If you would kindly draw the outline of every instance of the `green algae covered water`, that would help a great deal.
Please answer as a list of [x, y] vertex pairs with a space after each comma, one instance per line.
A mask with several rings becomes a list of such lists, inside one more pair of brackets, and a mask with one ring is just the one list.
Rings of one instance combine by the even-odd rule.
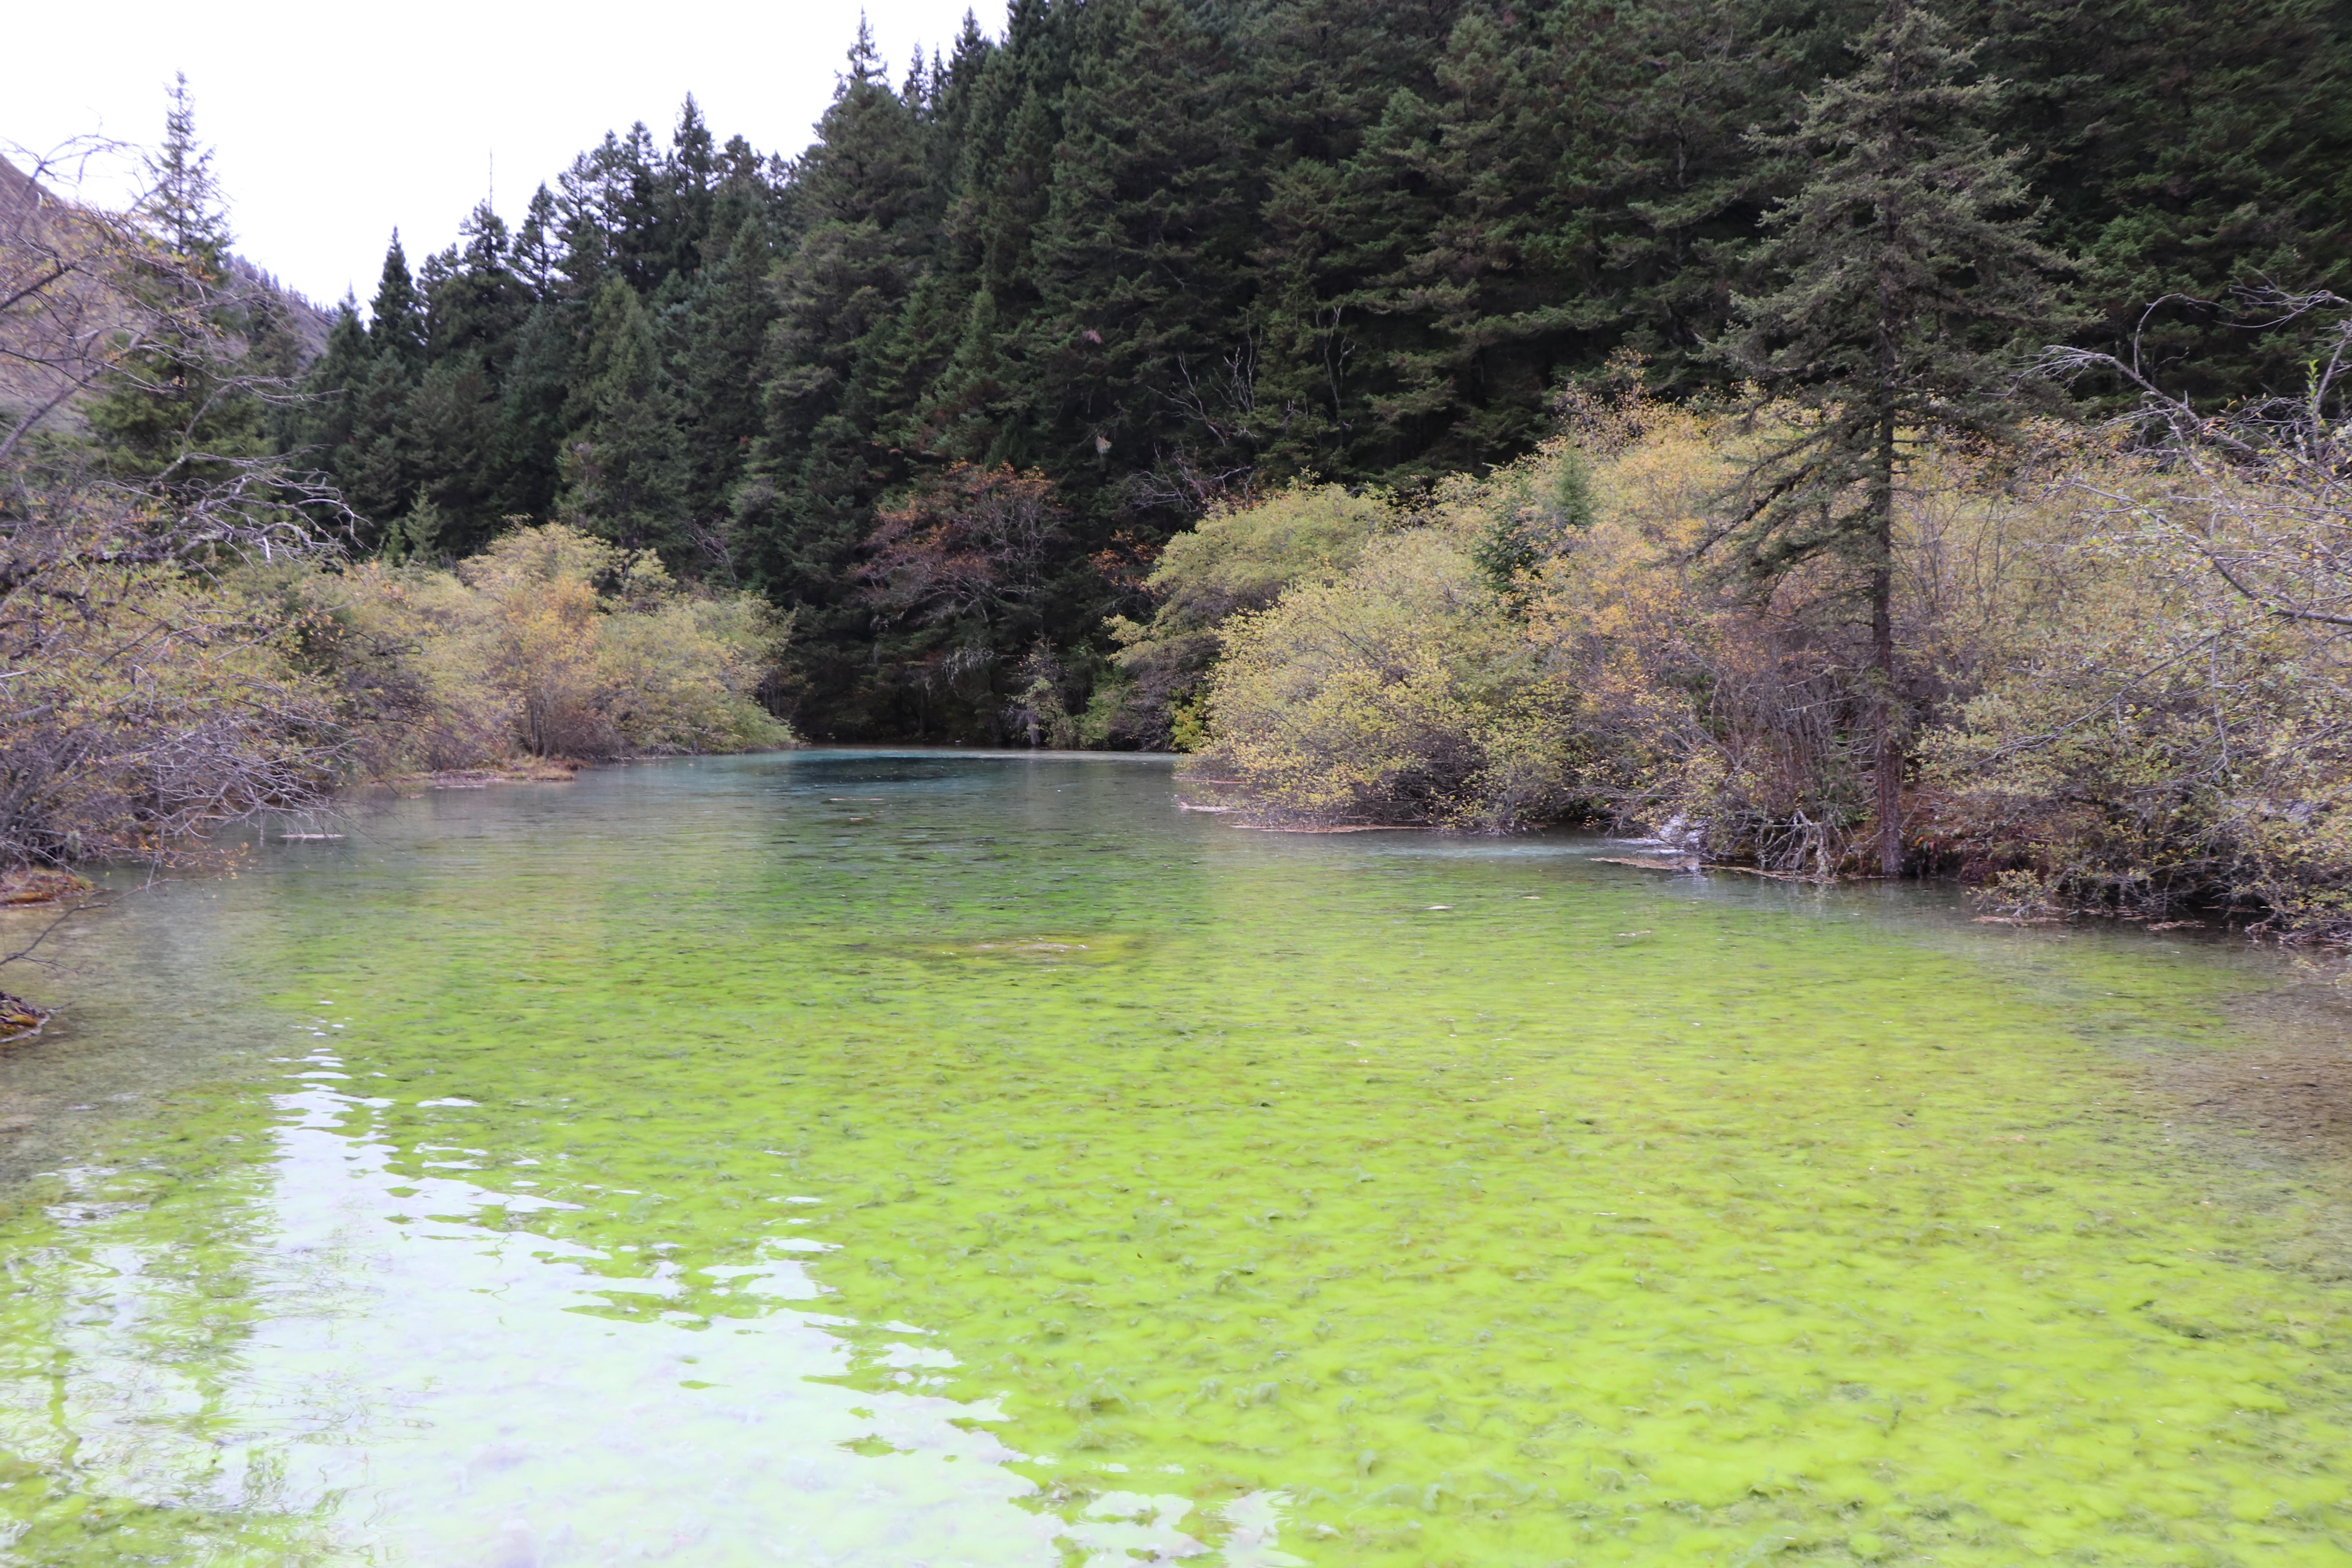
[[819, 1565], [1762, 1563], [2341, 1564], [2352, 1548], [2352, 1373], [2343, 1145], [2200, 1109], [2215, 1072], [2341, 1049], [2343, 1021], [2273, 962], [2214, 942], [1976, 926], [1940, 895], [1667, 878], [1603, 863], [1598, 840], [1263, 835], [1173, 810], [1164, 760], [809, 752], [595, 771], [570, 785], [438, 792], [354, 816], [342, 840], [263, 844], [234, 870], [139, 891], [62, 938], [64, 1019], [0, 1061], [0, 1562], [49, 1564]]

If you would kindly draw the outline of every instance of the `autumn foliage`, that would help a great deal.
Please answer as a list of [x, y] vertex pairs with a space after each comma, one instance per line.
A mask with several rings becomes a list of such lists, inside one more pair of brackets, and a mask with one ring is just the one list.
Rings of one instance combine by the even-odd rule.
[[650, 552], [630, 552], [559, 524], [513, 531], [450, 571], [367, 563], [340, 574], [309, 576], [298, 590], [319, 630], [312, 640], [324, 673], [341, 686], [370, 772], [464, 768], [527, 756], [590, 760], [612, 756], [738, 751], [783, 743], [791, 735], [757, 700], [788, 629], [757, 597], [681, 588]]
[[[1271, 605], [1220, 624], [1204, 775], [1240, 780], [1251, 807], [1268, 816], [1499, 829], [1578, 820], [1663, 837], [1687, 858], [1824, 878], [1874, 866], [1874, 676], [1867, 584], [1825, 558], [1761, 591], [1715, 558], [1743, 468], [1759, 444], [1782, 438], [1770, 421], [1633, 398], [1580, 406], [1538, 454], [1482, 479], [1449, 480], [1413, 505], [1392, 505], [1367, 547], [1293, 578]], [[2352, 930], [2352, 599], [2340, 465], [2302, 444], [2201, 458], [2053, 422], [2000, 455], [1923, 452], [1899, 496], [1895, 528], [1895, 698], [1906, 742], [1899, 825], [1907, 868], [1956, 873], [2012, 913], [2099, 908], [2153, 920], [2222, 904], [2296, 932]]]

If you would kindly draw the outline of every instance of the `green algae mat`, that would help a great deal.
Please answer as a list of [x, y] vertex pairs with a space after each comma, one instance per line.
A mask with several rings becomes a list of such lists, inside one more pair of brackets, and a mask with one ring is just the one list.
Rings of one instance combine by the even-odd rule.
[[[1985, 927], [1937, 891], [1802, 889], [1612, 867], [1599, 839], [1260, 834], [1173, 809], [1165, 760], [833, 752], [602, 769], [572, 784], [441, 792], [355, 809], [341, 839], [262, 843], [228, 868], [135, 891], [58, 938], [60, 1021], [0, 1062], [0, 1562], [48, 1564], [890, 1565], [1848, 1563], [2341, 1564], [2352, 1550], [2347, 1153], [2318, 1121], [2233, 1124], [2217, 1081], [2311, 1071], [2352, 1033], [2317, 981], [2214, 936]], [[2341, 1084], [2279, 1080], [2288, 1104]]]

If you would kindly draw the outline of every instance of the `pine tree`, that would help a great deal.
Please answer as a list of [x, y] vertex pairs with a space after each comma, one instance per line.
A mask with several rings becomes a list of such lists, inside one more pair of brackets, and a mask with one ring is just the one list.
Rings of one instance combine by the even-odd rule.
[[1042, 299], [1032, 244], [1050, 205], [1061, 97], [1067, 88], [1067, 8], [1050, 10], [1037, 0], [1016, 0], [1010, 12], [1007, 39], [1001, 48], [983, 37], [969, 13], [937, 98], [932, 135], [934, 178], [947, 194], [938, 265], [908, 308], [911, 320], [902, 351], [908, 369], [929, 368], [918, 404], [903, 421], [904, 437], [935, 457], [992, 463], [1032, 449], [1019, 409], [1020, 380], [998, 375], [1008, 353], [1019, 355], [1022, 332]]
[[609, 132], [598, 147], [580, 154], [558, 178], [547, 233], [556, 255], [557, 289], [565, 298], [584, 304], [594, 299], [623, 243], [615, 226], [622, 221], [609, 190], [612, 172], [625, 157], [617, 138]]
[[[428, 362], [428, 299], [411, 273], [397, 229], [388, 245], [365, 329], [365, 363], [361, 364], [348, 348], [313, 372], [312, 392], [333, 396], [339, 405], [331, 425], [343, 437], [332, 451], [331, 472], [361, 524], [361, 543], [372, 548], [399, 548], [398, 520], [413, 506], [422, 479], [410, 418], [410, 403]], [[444, 278], [450, 258], [428, 258], [427, 274], [436, 284]]]
[[228, 477], [237, 465], [268, 450], [256, 384], [268, 378], [244, 362], [255, 328], [228, 272], [229, 227], [209, 150], [196, 139], [192, 96], [184, 73], [170, 92], [163, 142], [148, 163], [149, 188], [133, 215], [146, 243], [113, 283], [134, 300], [147, 325], [142, 338], [101, 383], [85, 415], [115, 472], [148, 482], [164, 495], [184, 495]]
[[505, 223], [485, 200], [475, 208], [459, 228], [461, 245], [436, 257], [436, 280], [423, 290], [426, 358], [435, 364], [462, 354], [472, 354], [495, 379], [514, 352], [516, 339], [533, 302], [531, 288], [514, 269], [511, 244]]
[[[485, 200], [460, 227], [461, 243], [427, 258], [414, 289], [404, 289], [404, 265], [389, 256], [375, 316], [384, 378], [370, 378], [357, 423], [368, 427], [364, 460], [349, 480], [354, 493], [368, 496], [389, 552], [413, 553], [471, 550], [496, 532], [509, 481], [499, 394], [533, 303], [530, 287], [512, 268], [507, 226]], [[416, 316], [422, 348], [410, 342], [411, 295], [422, 301]], [[415, 367], [404, 393], [391, 374]], [[397, 483], [397, 495], [386, 496], [385, 486]], [[429, 530], [415, 525], [429, 516]]]
[[1589, 367], [1601, 350], [1630, 349], [1644, 357], [1645, 383], [1667, 396], [1694, 394], [1719, 382], [1726, 368], [1706, 351], [1727, 323], [1727, 284], [1741, 282], [1763, 212], [1795, 188], [1790, 158], [1745, 138], [1752, 125], [1785, 121], [1797, 111], [1799, 88], [1825, 75], [1808, 57], [1822, 53], [1832, 69], [1845, 42], [1868, 20], [1850, 0], [1792, 19], [1772, 0], [1568, 0], [1549, 18], [1544, 47], [1564, 88], [1559, 122], [1563, 155], [1544, 205], [1544, 226], [1572, 280], [1580, 358]]
[[[642, 295], [649, 295], [683, 265], [698, 259], [692, 249], [708, 220], [708, 135], [691, 101], [678, 133], [688, 142], [687, 166], [675, 165], [656, 151], [649, 129], [639, 121], [623, 137], [609, 133], [598, 147], [580, 156], [559, 181], [562, 194], [555, 202], [565, 251], [562, 270], [579, 298], [593, 298], [608, 272], [616, 272]], [[681, 222], [697, 226], [689, 234], [680, 228]]]
[[561, 221], [553, 194], [542, 183], [535, 191], [528, 205], [525, 219], [517, 235], [512, 253], [514, 269], [534, 299], [547, 299], [555, 292], [561, 277], [561, 258], [557, 235]]
[[778, 308], [768, 277], [773, 259], [763, 216], [747, 212], [731, 239], [719, 244], [702, 270], [689, 302], [684, 347], [677, 368], [686, 470], [684, 505], [702, 543], [720, 541], [732, 497], [763, 425], [759, 370], [765, 336]]
[[378, 355], [389, 355], [412, 373], [421, 368], [426, 354], [425, 299], [415, 285], [396, 228], [388, 246], [376, 292], [371, 303], [369, 336], [372, 347]]
[[231, 235], [226, 223], [226, 205], [212, 169], [213, 152], [196, 141], [193, 97], [184, 72], [179, 72], [170, 91], [164, 140], [157, 153], [146, 161], [150, 186], [139, 212], [147, 227], [174, 254], [208, 277], [218, 278], [225, 268]]
[[496, 451], [497, 481], [492, 488], [492, 510], [500, 517], [518, 516], [542, 519], [551, 516], [561, 484], [559, 457], [579, 357], [576, 321], [586, 314], [585, 306], [560, 298], [542, 298], [525, 320], [499, 389]]
[[1727, 348], [1735, 363], [1797, 413], [1795, 434], [1772, 446], [1749, 474], [1742, 523], [1731, 540], [1740, 568], [1754, 581], [1769, 584], [1812, 559], [1836, 558], [1858, 575], [1870, 610], [1876, 857], [1883, 875], [1901, 871], [1900, 781], [1905, 762], [1893, 627], [1893, 520], [1908, 449], [1919, 440], [1998, 435], [2017, 415], [2002, 351], [2052, 319], [2049, 277], [2065, 263], [2033, 237], [2036, 218], [2015, 153], [2000, 151], [1982, 123], [1998, 101], [1999, 84], [1974, 77], [1971, 54], [1938, 16], [1908, 0], [1888, 0], [1882, 20], [1854, 44], [1861, 68], [1808, 97], [1800, 125], [1768, 145], [1817, 161], [1803, 188], [1768, 216], [1758, 263], [1779, 287], [1738, 301], [1745, 329]]
[[1266, 166], [1266, 190], [1259, 210], [1255, 302], [1262, 344], [1258, 400], [1281, 411], [1260, 456], [1269, 478], [1304, 471], [1360, 473], [1384, 466], [1388, 437], [1368, 405], [1368, 395], [1392, 367], [1387, 330], [1407, 319], [1368, 310], [1374, 280], [1401, 265], [1411, 236], [1427, 226], [1429, 212], [1409, 213], [1423, 195], [1402, 167], [1358, 161], [1393, 105], [1402, 120], [1423, 119], [1426, 103], [1441, 91], [1433, 68], [1463, 10], [1459, 4], [1414, 4], [1410, 0], [1294, 0], [1256, 16], [1247, 35], [1248, 91], [1257, 156]]
[[571, 423], [558, 462], [563, 485], [558, 512], [577, 527], [630, 548], [658, 550], [674, 568], [692, 563], [692, 542], [685, 524], [686, 479], [679, 455], [677, 414], [648, 312], [625, 279], [609, 278], [595, 300]]
[[956, 188], [958, 167], [965, 156], [974, 128], [981, 79], [999, 48], [979, 27], [974, 14], [967, 10], [952, 50], [935, 52], [933, 58], [934, 81], [929, 95], [929, 116], [933, 130], [933, 182], [943, 191]]
[[1258, 232], [1254, 211], [1263, 182], [1248, 161], [1241, 73], [1223, 35], [1203, 24], [1214, 15], [1163, 0], [1109, 0], [1083, 8], [1073, 25], [1073, 72], [1059, 106], [1062, 126], [1047, 212], [1032, 244], [1043, 299], [1016, 348], [1033, 368], [1026, 449], [1006, 453], [1015, 461], [1048, 462], [1067, 478], [1080, 514], [1107, 512], [1111, 500], [1094, 500], [1109, 463], [1139, 468], [1196, 454], [1213, 468], [1254, 468], [1267, 430], [1281, 418], [1256, 397], [1260, 344], [1250, 330]]
[[897, 336], [898, 313], [926, 271], [939, 244], [939, 202], [922, 124], [887, 80], [869, 31], [862, 27], [816, 142], [793, 168], [793, 198], [803, 233], [773, 279], [779, 306], [762, 364], [766, 413], [747, 482], [739, 492], [731, 528], [746, 574], [800, 616], [801, 650], [820, 706], [856, 683], [853, 554], [883, 493], [908, 477], [907, 455], [879, 443], [873, 378]]
[[708, 243], [730, 244], [746, 223], [757, 221], [771, 246], [784, 236], [782, 203], [773, 161], [762, 157], [740, 134], [730, 137], [720, 150], [715, 172]]
[[350, 397], [350, 439], [338, 455], [334, 473], [347, 502], [362, 521], [361, 543], [372, 548], [381, 546], [390, 537], [388, 530], [415, 500], [415, 471], [407, 445], [408, 408], [415, 385], [413, 376], [395, 353], [372, 354], [366, 373]]
[[1375, 406], [1384, 425], [1411, 436], [1419, 471], [1470, 467], [1486, 452], [1523, 447], [1539, 433], [1548, 361], [1567, 357], [1567, 335], [1576, 326], [1575, 289], [1541, 245], [1540, 206], [1557, 174], [1548, 110], [1551, 85], [1521, 21], [1473, 10], [1454, 27], [1436, 71], [1441, 93], [1427, 130], [1412, 146], [1406, 172], [1439, 198], [1440, 210], [1411, 229], [1403, 264], [1380, 282], [1383, 301], [1420, 327], [1419, 341], [1400, 342], [1392, 353], [1402, 385]]
[[[705, 265], [705, 247], [712, 241], [719, 162], [714, 139], [691, 93], [682, 106], [670, 153], [662, 160], [656, 189], [656, 259], [663, 277], [691, 277]], [[722, 234], [714, 237], [722, 245], [730, 237]]]
[[352, 437], [354, 397], [373, 362], [355, 298], [348, 294], [338, 308], [322, 353], [311, 363], [301, 383], [302, 397], [288, 405], [280, 431], [280, 450], [299, 458], [301, 468], [327, 474], [338, 483]]
[[497, 532], [500, 516], [496, 507], [498, 413], [491, 379], [478, 351], [467, 350], [431, 365], [405, 400], [398, 440], [406, 460], [412, 499], [410, 509], [431, 507], [436, 522], [429, 541], [410, 531], [404, 543], [412, 553], [432, 548], [464, 555], [485, 544]]

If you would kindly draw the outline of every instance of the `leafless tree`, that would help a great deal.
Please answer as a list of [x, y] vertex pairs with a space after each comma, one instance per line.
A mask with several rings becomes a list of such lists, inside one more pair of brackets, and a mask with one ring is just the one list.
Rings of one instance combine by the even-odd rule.
[[934, 626], [967, 621], [982, 626], [1003, 619], [1009, 607], [1032, 598], [1040, 586], [1046, 547], [1061, 533], [1068, 519], [1043, 473], [958, 463], [921, 487], [900, 506], [883, 512], [867, 541], [866, 602], [885, 617]]
[[[2145, 540], [2177, 549], [2200, 561], [2246, 604], [2269, 616], [2328, 627], [2352, 628], [2352, 301], [2327, 290], [2295, 293], [2267, 287], [2241, 294], [2251, 327], [2273, 329], [2298, 322], [2319, 328], [2305, 385], [2297, 394], [2260, 396], [2209, 412], [2166, 388], [2141, 354], [2138, 335], [2126, 356], [2069, 347], [2048, 350], [2038, 368], [2059, 379], [2102, 372], [2120, 378], [2140, 393], [2140, 405], [2127, 419], [2140, 428], [2155, 461], [2143, 484], [2095, 491]], [[2202, 303], [2168, 297], [2149, 307], [2149, 314], [2172, 302]]]

